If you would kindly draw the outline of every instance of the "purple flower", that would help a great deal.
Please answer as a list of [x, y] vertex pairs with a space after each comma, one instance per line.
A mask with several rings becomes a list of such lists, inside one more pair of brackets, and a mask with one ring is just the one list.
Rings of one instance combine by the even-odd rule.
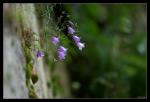
[[57, 37], [52, 37], [51, 39], [52, 43], [56, 45], [57, 44], [59, 43], [59, 38]]
[[84, 49], [85, 45], [86, 44], [79, 42], [76, 43], [80, 51], [81, 50], [82, 50], [83, 47]]
[[68, 29], [68, 33], [70, 34], [74, 34], [75, 32], [75, 30], [73, 28], [69, 26]]
[[76, 45], [78, 46], [79, 50], [83, 50], [81, 49], [84, 48], [85, 46], [85, 44], [80, 42], [80, 37], [74, 35], [73, 37], [73, 41], [74, 40]]
[[65, 59], [65, 55], [67, 55], [63, 52], [59, 52], [58, 50], [58, 56], [59, 60], [64, 60]]
[[59, 60], [64, 60], [67, 52], [67, 49], [62, 46], [61, 45], [58, 49], [58, 52], [57, 52]]
[[67, 49], [62, 46], [60, 46], [58, 50], [58, 51], [63, 52], [67, 52]]
[[80, 37], [74, 35], [73, 38], [73, 40], [76, 42], [74, 43], [80, 42]]
[[37, 58], [42, 58], [44, 55], [45, 54], [41, 51], [37, 51], [37, 55], [36, 53]]

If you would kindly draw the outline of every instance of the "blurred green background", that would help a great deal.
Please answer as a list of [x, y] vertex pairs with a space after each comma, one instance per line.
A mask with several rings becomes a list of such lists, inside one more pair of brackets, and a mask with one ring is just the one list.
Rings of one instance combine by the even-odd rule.
[[147, 62], [146, 58], [147, 42], [147, 23], [146, 4], [64, 4], [62, 5], [65, 9], [70, 15], [70, 17], [74, 23], [77, 23], [77, 31], [78, 31], [77, 35], [81, 37], [81, 42], [85, 42], [85, 47], [82, 52], [80, 51], [70, 43], [69, 52], [66, 59], [67, 69], [69, 72], [70, 78], [72, 82], [71, 87], [72, 93], [74, 97], [79, 98], [131, 98], [146, 97], [146, 76]]

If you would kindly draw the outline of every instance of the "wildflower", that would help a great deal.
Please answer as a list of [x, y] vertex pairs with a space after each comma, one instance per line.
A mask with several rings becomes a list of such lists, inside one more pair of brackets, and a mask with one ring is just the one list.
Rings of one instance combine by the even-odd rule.
[[73, 40], [76, 42], [74, 43], [80, 42], [80, 38], [79, 37], [74, 35], [73, 38]]
[[56, 45], [57, 44], [59, 43], [59, 38], [57, 37], [52, 37], [51, 39], [52, 43]]
[[58, 53], [58, 57], [60, 60], [64, 60], [67, 52], [67, 49], [62, 46], [61, 45], [58, 49], [57, 55]]
[[65, 55], [67, 55], [63, 52], [59, 52], [58, 50], [58, 57], [60, 60], [64, 60], [65, 59]]
[[60, 46], [58, 50], [58, 51], [63, 52], [67, 52], [67, 49], [62, 46]]
[[76, 43], [80, 51], [81, 50], [82, 50], [83, 47], [84, 49], [85, 45], [86, 44], [79, 42]]
[[37, 51], [37, 56], [36, 54], [37, 58], [42, 58], [44, 55], [45, 54], [41, 51]]
[[68, 29], [68, 33], [70, 34], [74, 34], [75, 32], [75, 30], [73, 28], [69, 26]]
[[80, 37], [74, 35], [73, 37], [73, 41], [74, 40], [76, 45], [78, 46], [79, 50], [83, 50], [81, 49], [84, 48], [85, 46], [85, 44], [80, 42]]

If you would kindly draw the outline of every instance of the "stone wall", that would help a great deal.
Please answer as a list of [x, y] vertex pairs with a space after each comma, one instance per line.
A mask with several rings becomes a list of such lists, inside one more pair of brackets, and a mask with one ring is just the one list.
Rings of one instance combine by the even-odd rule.
[[[53, 64], [47, 64], [44, 59], [45, 58], [41, 59], [40, 60], [36, 58], [36, 50], [34, 50], [30, 49], [30, 46], [35, 46], [35, 45], [41, 48], [41, 40], [32, 40], [32, 38], [35, 39], [40, 39], [40, 35], [42, 30], [40, 28], [41, 26], [37, 18], [37, 13], [34, 4], [3, 4], [3, 16], [4, 14], [3, 19], [4, 24], [3, 27], [4, 33], [3, 31], [4, 46], [3, 53], [4, 51], [3, 57], [4, 61], [3, 74], [3, 88], [4, 98], [58, 98], [69, 97], [70, 93], [68, 85], [69, 85], [69, 82], [66, 69], [65, 68], [65, 63], [61, 62], [55, 63], [55, 67]], [[51, 55], [50, 59], [48, 56], [48, 61], [53, 61], [54, 52], [55, 51], [51, 50], [49, 52]], [[54, 95], [55, 88], [54, 85], [55, 83], [55, 86], [59, 86], [63, 91], [59, 91]], [[55, 76], [59, 77], [59, 81], [55, 82], [52, 81], [54, 72], [55, 74], [56, 72]], [[55, 70], [53, 73], [51, 70], [53, 66]], [[64, 83], [60, 85], [59, 82], [60, 82], [63, 81]], [[41, 20], [42, 23], [45, 20]]]

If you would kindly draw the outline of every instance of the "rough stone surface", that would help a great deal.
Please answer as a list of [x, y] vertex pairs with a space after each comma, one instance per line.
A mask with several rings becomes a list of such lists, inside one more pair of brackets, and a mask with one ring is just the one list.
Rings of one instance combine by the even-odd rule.
[[[24, 49], [21, 45], [23, 42], [23, 45], [26, 41], [20, 39], [24, 39], [22, 32], [24, 29], [28, 30], [32, 30], [35, 34], [30, 33], [30, 36], [34, 37], [38, 39], [40, 38], [39, 32], [38, 21], [36, 17], [35, 7], [34, 4], [5, 4], [4, 7], [4, 17], [3, 22], [4, 20], [4, 24], [3, 31], [4, 29], [3, 36], [4, 41], [3, 44], [3, 53], [4, 51], [3, 58], [3, 64], [4, 62], [3, 71], [3, 98], [21, 98], [26, 99], [30, 98], [29, 95], [29, 90], [31, 91], [26, 83], [26, 71], [24, 70], [26, 65], [27, 65], [26, 56], [23, 50]], [[38, 81], [33, 85], [35, 93], [40, 99], [43, 98], [60, 98], [67, 95], [63, 95], [70, 93], [67, 91], [68, 87], [67, 85], [63, 83], [63, 82], [68, 83], [67, 82], [63, 80], [67, 80], [67, 76], [66, 76], [62, 74], [66, 74], [65, 70], [63, 68], [64, 66], [60, 64], [59, 68], [62, 68], [62, 70], [58, 69], [57, 74], [60, 74], [61, 79], [63, 84], [62, 85], [56, 85], [61, 87], [65, 91], [62, 95], [61, 93], [55, 96], [58, 96], [56, 97], [53, 96], [53, 87], [48, 87], [47, 82], [51, 82], [52, 75], [51, 74], [50, 70], [52, 66], [48, 65], [43, 65], [45, 64], [42, 58], [40, 60], [36, 58], [36, 51], [31, 51], [30, 55], [34, 61], [33, 66], [33, 67], [36, 71], [38, 77]], [[33, 45], [39, 45], [40, 47], [40, 41], [33, 41]], [[50, 54], [51, 57], [55, 55]], [[30, 82], [32, 83], [31, 79], [30, 78]], [[22, 26], [19, 25], [21, 24]]]
[[4, 88], [4, 98], [28, 98], [28, 91], [26, 87], [25, 80], [25, 72], [23, 67], [25, 64], [25, 60], [22, 51], [21, 47], [20, 42], [17, 37], [11, 35], [13, 32], [9, 30], [11, 29], [5, 27], [3, 36], [4, 38], [3, 42], [4, 46], [3, 52], [4, 52], [3, 56], [4, 58], [4, 62], [3, 75], [4, 80], [3, 84]]

